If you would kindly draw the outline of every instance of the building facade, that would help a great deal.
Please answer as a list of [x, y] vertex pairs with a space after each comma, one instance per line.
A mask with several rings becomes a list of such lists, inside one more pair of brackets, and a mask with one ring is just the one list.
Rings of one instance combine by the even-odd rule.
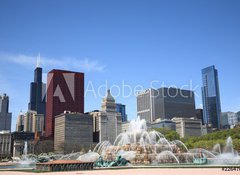
[[156, 98], [158, 95], [158, 94], [157, 90], [153, 89], [148, 89], [144, 91], [137, 94], [137, 117], [138, 115], [141, 119], [145, 119], [147, 123], [150, 123], [160, 117], [160, 111], [158, 110], [157, 109], [161, 108], [156, 106], [158, 106], [158, 102], [156, 99]]
[[201, 120], [197, 119], [189, 118], [173, 118], [172, 121], [174, 121], [176, 124], [176, 130], [178, 134], [179, 134], [181, 138], [188, 136], [201, 136], [202, 134], [202, 125]]
[[34, 118], [33, 120], [34, 117], [32, 117], [38, 113], [35, 111], [29, 111], [25, 113], [24, 120], [24, 132], [35, 132], [33, 129], [33, 122]]
[[204, 124], [203, 113], [203, 109], [196, 109], [196, 118], [201, 120], [202, 122], [202, 124]]
[[201, 129], [202, 131], [202, 135], [205, 135], [213, 132], [213, 130], [211, 124], [203, 124]]
[[158, 120], [156, 120], [151, 124], [150, 128], [164, 128], [176, 131], [176, 123], [171, 120], [163, 119], [165, 120], [156, 119]]
[[222, 128], [229, 128], [233, 127], [238, 124], [238, 117], [237, 113], [231, 112], [225, 112], [221, 113], [221, 124]]
[[32, 127], [34, 132], [37, 133], [43, 133], [44, 129], [44, 115], [42, 114], [37, 114], [33, 115], [33, 120]]
[[102, 102], [102, 106], [101, 111], [90, 112], [93, 118], [93, 130], [95, 137], [94, 141], [96, 142], [109, 141], [113, 144], [116, 138], [122, 131], [122, 120], [121, 113], [116, 112], [116, 105], [115, 100], [112, 96], [110, 92], [110, 90], [108, 90], [107, 95], [103, 100]]
[[26, 153], [30, 154], [30, 153], [34, 154], [34, 133], [30, 132], [15, 132], [11, 133], [11, 153], [12, 157], [20, 157], [24, 152], [25, 141], [27, 144], [27, 148], [28, 152]]
[[195, 117], [196, 116], [195, 111], [195, 100], [194, 93], [193, 91], [175, 88], [164, 88], [166, 87], [158, 89], [159, 96], [157, 98], [158, 102], [159, 100], [160, 112], [160, 118], [162, 119], [166, 119], [170, 120], [174, 117], [189, 118]]
[[123, 122], [122, 125], [122, 133], [129, 131], [130, 123], [131, 122], [126, 121], [128, 122]]
[[120, 112], [122, 117], [122, 122], [127, 122], [126, 106], [127, 105], [119, 104], [121, 103], [116, 103], [116, 110], [119, 114]]
[[46, 109], [45, 132], [45, 137], [50, 138], [48, 139], [53, 139], [54, 135], [54, 122], [55, 116], [56, 116], [60, 114], [67, 110], [68, 111], [83, 113], [84, 113], [84, 75], [83, 73], [61, 70], [56, 70], [54, 69], [48, 73], [47, 84], [47, 100]]
[[[41, 133], [44, 131], [44, 115], [42, 114], [37, 114], [37, 112], [35, 111], [29, 111], [25, 113], [24, 118], [24, 132], [28, 132]], [[21, 117], [21, 116], [22, 115], [18, 116]], [[20, 117], [19, 119], [21, 119]]]
[[5, 94], [4, 93], [2, 97], [0, 94], [0, 131], [6, 130], [11, 131], [11, 125], [12, 117], [12, 113], [9, 113], [9, 97]]
[[0, 131], [0, 160], [7, 158], [11, 158], [11, 135], [10, 131]]
[[21, 111], [17, 119], [16, 127], [16, 131], [19, 132], [24, 131], [24, 118], [25, 116]]
[[203, 85], [202, 89], [203, 109], [203, 116], [204, 124], [211, 124], [213, 128], [221, 128], [221, 109], [220, 96], [219, 89], [218, 72], [216, 68], [215, 70], [215, 66], [211, 66], [204, 69], [202, 69], [202, 77]]
[[69, 112], [65, 111], [64, 113], [59, 115], [55, 117], [55, 125], [54, 148], [55, 152], [69, 153], [73, 151], [77, 152], [78, 150], [79, 152], [81, 148], [90, 148], [90, 147], [93, 143], [93, 120], [92, 116], [88, 114], [74, 113]]
[[193, 91], [185, 90], [174, 88], [167, 88], [163, 87], [165, 88], [159, 88], [158, 90], [150, 89], [143, 91], [145, 92], [140, 92], [137, 96], [137, 115], [142, 119], [146, 119], [147, 123], [151, 123], [158, 119], [167, 119], [169, 120], [176, 116], [184, 118], [188, 118], [195, 117], [195, 104], [194, 93]]

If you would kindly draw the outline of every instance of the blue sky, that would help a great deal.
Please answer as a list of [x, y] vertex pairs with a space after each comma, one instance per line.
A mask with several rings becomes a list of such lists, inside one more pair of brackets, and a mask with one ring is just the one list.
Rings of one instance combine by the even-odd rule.
[[[239, 80], [240, 70], [240, 1], [236, 0], [138, 0], [93, 1], [91, 0], [83, 1], [14, 1], [0, 0], [0, 93], [6, 92], [10, 97], [10, 109], [13, 114], [12, 128], [15, 129], [16, 118], [20, 110], [26, 111], [29, 98], [29, 85], [33, 78], [33, 71], [35, 67], [36, 58], [39, 52], [41, 53], [42, 65], [45, 73], [54, 68], [66, 69], [85, 72], [85, 84], [91, 81], [96, 89], [107, 80], [109, 86], [116, 85], [121, 85], [123, 80], [132, 87], [141, 85], [148, 89], [152, 80], [159, 80], [155, 85], [161, 87], [162, 81], [166, 86], [175, 85], [180, 87], [191, 82], [197, 93], [196, 102], [197, 107], [201, 105], [201, 69], [214, 64], [219, 72], [222, 111], [240, 111], [240, 84]], [[127, 112], [130, 119], [136, 118], [136, 99], [133, 95], [127, 98], [117, 97], [115, 101], [127, 104]], [[85, 111], [99, 109], [101, 104], [101, 97], [96, 98], [89, 93], [85, 99]]]

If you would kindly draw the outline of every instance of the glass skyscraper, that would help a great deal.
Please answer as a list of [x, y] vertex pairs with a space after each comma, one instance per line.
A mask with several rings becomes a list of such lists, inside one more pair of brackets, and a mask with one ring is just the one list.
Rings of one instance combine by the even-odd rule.
[[202, 69], [202, 77], [203, 85], [202, 89], [203, 109], [203, 118], [204, 124], [212, 124], [212, 127], [215, 128], [221, 128], [220, 115], [221, 117], [221, 109], [220, 98], [219, 89], [218, 72], [216, 68], [215, 70], [215, 66], [212, 66]]
[[120, 113], [121, 113], [122, 121], [123, 122], [127, 122], [127, 121], [126, 106], [122, 104], [117, 103], [116, 106], [116, 111]]

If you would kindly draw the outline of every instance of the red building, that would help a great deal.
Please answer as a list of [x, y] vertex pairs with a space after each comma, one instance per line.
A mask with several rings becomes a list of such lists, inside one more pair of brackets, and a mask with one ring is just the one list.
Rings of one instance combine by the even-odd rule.
[[46, 109], [45, 132], [45, 137], [50, 138], [48, 139], [53, 139], [54, 133], [54, 117], [66, 111], [84, 113], [84, 73], [75, 72], [62, 70], [56, 70], [54, 69], [48, 73], [47, 82], [47, 96]]

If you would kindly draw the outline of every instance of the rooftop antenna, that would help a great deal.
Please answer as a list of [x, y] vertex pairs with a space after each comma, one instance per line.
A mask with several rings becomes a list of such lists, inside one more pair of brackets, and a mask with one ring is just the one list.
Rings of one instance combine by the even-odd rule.
[[40, 52], [37, 57], [37, 62], [36, 66], [37, 68], [40, 67], [41, 60], [40, 56]]

